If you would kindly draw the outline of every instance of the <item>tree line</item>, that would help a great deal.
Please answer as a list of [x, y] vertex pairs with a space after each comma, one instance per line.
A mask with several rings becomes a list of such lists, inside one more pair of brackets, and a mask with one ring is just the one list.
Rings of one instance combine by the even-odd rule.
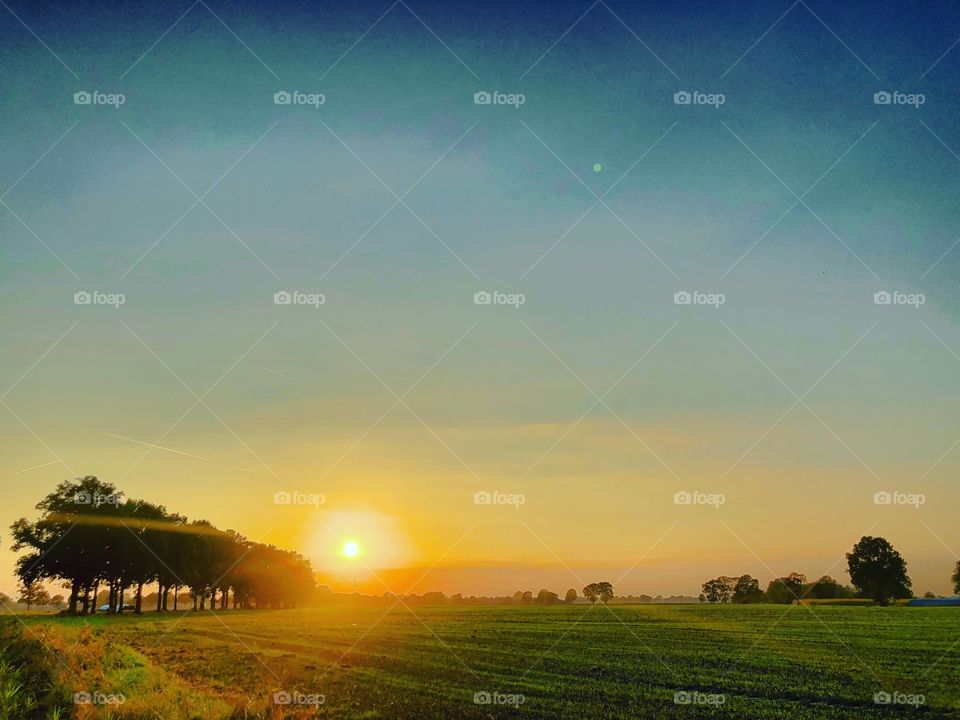
[[[297, 553], [252, 541], [232, 530], [220, 530], [205, 520], [191, 520], [158, 504], [128, 498], [113, 485], [89, 476], [61, 483], [36, 506], [41, 516], [32, 522], [23, 517], [12, 524], [13, 551], [24, 552], [16, 562], [16, 572], [26, 597], [35, 600], [41, 582], [60, 581], [69, 592], [66, 611], [74, 615], [95, 613], [98, 593], [106, 588], [108, 612], [120, 613], [127, 609], [142, 612], [144, 586], [157, 585], [156, 611], [168, 610], [170, 592], [174, 592], [173, 610], [177, 610], [182, 588], [188, 590], [194, 609], [259, 608], [285, 608], [312, 597], [316, 587], [310, 562]], [[132, 604], [125, 603], [126, 592], [132, 591]]]
[[[831, 599], [866, 598], [882, 604], [895, 600], [913, 597], [912, 583], [907, 573], [907, 563], [886, 539], [881, 537], [863, 536], [846, 555], [851, 586], [843, 585], [827, 574], [810, 583], [803, 573], [792, 572], [785, 576], [771, 580], [765, 591], [761, 589], [758, 580], [749, 575], [742, 575], [738, 577], [722, 576], [707, 581], [702, 585], [701, 602], [716, 603], [780, 603], [787, 604], [805, 599]], [[960, 561], [952, 578], [955, 590], [960, 594]]]

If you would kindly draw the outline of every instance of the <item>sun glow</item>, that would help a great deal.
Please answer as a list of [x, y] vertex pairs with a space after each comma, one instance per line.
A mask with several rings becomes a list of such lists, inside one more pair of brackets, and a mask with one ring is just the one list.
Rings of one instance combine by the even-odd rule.
[[351, 558], [355, 558], [359, 556], [361, 551], [361, 548], [358, 542], [354, 540], [347, 540], [343, 545], [341, 549], [341, 553], [344, 557]]

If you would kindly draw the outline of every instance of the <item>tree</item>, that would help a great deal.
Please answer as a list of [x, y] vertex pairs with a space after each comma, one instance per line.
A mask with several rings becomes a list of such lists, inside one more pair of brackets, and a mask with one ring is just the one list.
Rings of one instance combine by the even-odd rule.
[[28, 611], [35, 605], [47, 605], [50, 601], [50, 597], [47, 591], [41, 585], [38, 581], [33, 581], [27, 582], [21, 581], [18, 587], [19, 596], [16, 602], [22, 605], [26, 605]]
[[851, 552], [846, 554], [849, 575], [853, 584], [862, 596], [869, 597], [882, 604], [888, 602], [890, 598], [896, 599], [912, 597], [912, 583], [907, 574], [907, 563], [885, 538], [880, 537], [864, 536], [854, 546]]
[[953, 583], [954, 591], [955, 594], [960, 595], [960, 561], [958, 561], [951, 579]]
[[536, 600], [536, 603], [540, 605], [551, 605], [559, 602], [558, 594], [542, 588], [538, 593]]
[[758, 580], [749, 575], [742, 575], [736, 581], [734, 585], [731, 597], [731, 602], [739, 604], [752, 603], [760, 602], [763, 598], [763, 593], [760, 588]]
[[591, 583], [583, 588], [583, 595], [593, 604], [599, 599], [606, 605], [613, 597], [613, 587], [611, 583], [604, 581], [605, 582]]
[[708, 603], [726, 603], [730, 601], [733, 590], [733, 585], [729, 582], [731, 578], [720, 577], [707, 581], [702, 586], [703, 595]]
[[576, 590], [574, 588], [570, 588], [566, 593], [564, 600], [564, 604], [572, 604], [576, 602], [577, 596]]
[[819, 599], [830, 599], [850, 597], [852, 595], [850, 588], [842, 585], [829, 575], [825, 575], [804, 589], [804, 595]]
[[61, 594], [57, 594], [50, 598], [49, 603], [52, 606], [59, 609], [65, 607], [66, 603], [64, 596]]

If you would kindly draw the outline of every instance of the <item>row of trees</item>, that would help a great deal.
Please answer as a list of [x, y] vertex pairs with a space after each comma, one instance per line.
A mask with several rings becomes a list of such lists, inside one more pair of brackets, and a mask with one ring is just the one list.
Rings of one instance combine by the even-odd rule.
[[[765, 591], [761, 590], [758, 580], [749, 575], [736, 577], [722, 576], [703, 583], [700, 602], [719, 603], [756, 603], [763, 602], [788, 604], [801, 599], [828, 599], [862, 597], [885, 603], [892, 599], [909, 598], [913, 595], [905, 561], [886, 539], [879, 537], [863, 536], [846, 555], [852, 587], [843, 585], [827, 574], [810, 583], [803, 573], [792, 572], [785, 576], [771, 580]], [[960, 594], [960, 562], [954, 576], [955, 587]]]
[[11, 525], [14, 552], [27, 551], [17, 559], [16, 571], [23, 588], [35, 588], [43, 581], [62, 581], [69, 590], [68, 613], [94, 613], [99, 590], [106, 588], [109, 612], [124, 612], [126, 591], [133, 590], [133, 611], [141, 613], [144, 587], [157, 584], [156, 610], [167, 610], [171, 589], [174, 595], [173, 610], [177, 610], [181, 588], [189, 591], [194, 609], [215, 608], [240, 607], [288, 607], [314, 594], [315, 584], [309, 562], [297, 553], [254, 542], [233, 531], [223, 531], [204, 520], [190, 520], [159, 505], [141, 500], [128, 500], [113, 485], [91, 476], [63, 482], [37, 505], [41, 518], [31, 522], [22, 517]]

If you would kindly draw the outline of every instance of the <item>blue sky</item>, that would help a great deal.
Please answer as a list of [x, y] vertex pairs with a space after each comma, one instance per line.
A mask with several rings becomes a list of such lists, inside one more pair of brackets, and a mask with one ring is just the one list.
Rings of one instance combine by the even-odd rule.
[[[12, 498], [0, 520], [6, 528], [62, 477], [92, 473], [179, 510], [280, 543], [314, 548], [312, 519], [268, 504], [277, 488], [311, 489], [327, 496], [324, 512], [395, 516], [411, 544], [409, 563], [429, 565], [473, 522], [481, 523], [449, 557], [450, 571], [511, 559], [519, 578], [566, 586], [569, 566], [624, 568], [646, 550], [654, 570], [623, 582], [623, 591], [692, 592], [703, 577], [736, 570], [820, 573], [870, 527], [905, 551], [919, 589], [945, 590], [958, 543], [947, 510], [956, 500], [958, 301], [960, 150], [958, 98], [960, 20], [948, 2], [909, 9], [889, 4], [700, 3], [677, 8], [643, 4], [354, 4], [210, 4], [124, 5], [110, 15], [92, 5], [12, 5], [0, 14], [0, 145], [5, 150], [0, 189], [0, 322], [5, 335], [2, 473]], [[521, 510], [478, 508], [469, 500], [477, 489], [526, 493]], [[674, 506], [677, 489], [726, 493], [719, 511]], [[875, 506], [872, 494], [887, 489], [926, 495], [922, 508]], [[323, 293], [321, 308], [276, 306], [277, 290]], [[123, 307], [74, 305], [75, 291], [123, 293]], [[474, 305], [481, 290], [524, 294], [522, 307]], [[74, 92], [123, 93], [122, 107], [75, 105]], [[724, 295], [721, 307], [675, 305], [678, 290]], [[320, 107], [273, 104], [277, 91], [324, 94]], [[522, 106], [474, 104], [478, 90], [524, 94]], [[877, 291], [924, 295], [921, 307], [874, 305]], [[879, 91], [924, 95], [922, 106], [874, 104]], [[721, 106], [674, 104], [679, 91], [724, 95]], [[475, 579], [434, 580], [443, 589], [483, 590], [483, 573]]]

